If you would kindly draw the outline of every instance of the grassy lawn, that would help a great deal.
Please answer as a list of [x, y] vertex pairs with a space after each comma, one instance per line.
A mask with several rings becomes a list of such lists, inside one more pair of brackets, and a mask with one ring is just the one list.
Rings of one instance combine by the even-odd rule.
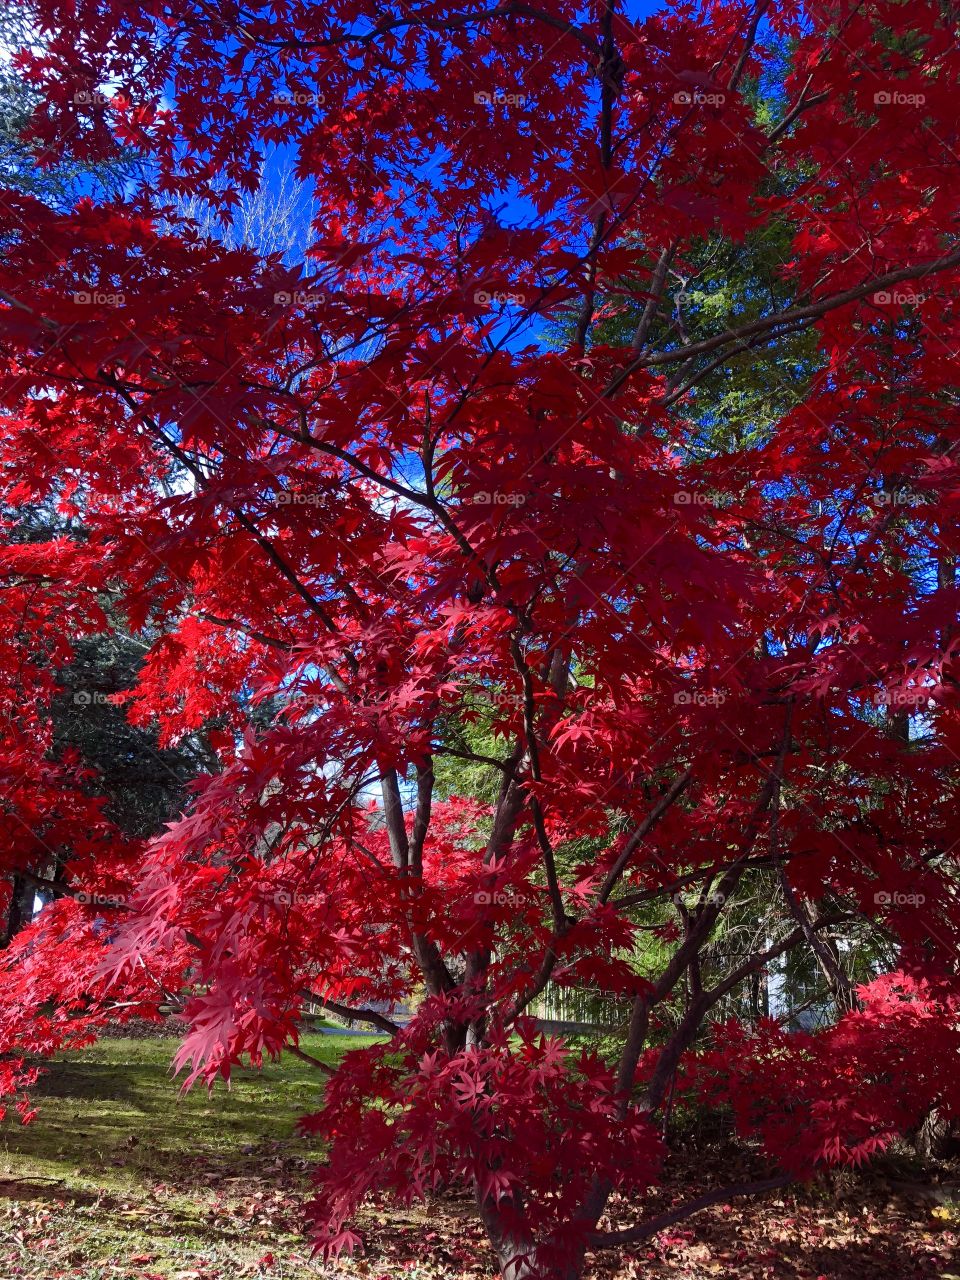
[[[493, 1264], [467, 1201], [450, 1197], [428, 1207], [366, 1211], [359, 1224], [368, 1252], [327, 1267], [311, 1260], [302, 1229], [312, 1165], [323, 1153], [294, 1134], [296, 1117], [317, 1107], [324, 1085], [320, 1072], [292, 1056], [258, 1071], [237, 1071], [231, 1088], [195, 1089], [183, 1099], [169, 1073], [175, 1039], [104, 1040], [90, 1049], [58, 1057], [33, 1093], [41, 1113], [28, 1128], [12, 1116], [0, 1125], [0, 1280], [243, 1280], [301, 1280], [340, 1276], [388, 1280], [493, 1280]], [[769, 1201], [720, 1205], [644, 1244], [626, 1258], [600, 1257], [592, 1280], [867, 1280], [958, 1280], [956, 1208], [906, 1193], [874, 1174], [866, 1181], [848, 1176]], [[651, 1214], [693, 1194], [699, 1180], [721, 1185], [731, 1177], [730, 1152], [716, 1154], [714, 1169], [698, 1155], [672, 1159], [666, 1184], [652, 1196]], [[370, 1038], [315, 1035], [303, 1041], [307, 1052], [329, 1063]], [[623, 1223], [635, 1217], [629, 1205]]]
[[[297, 1115], [316, 1106], [322, 1097], [323, 1077], [315, 1068], [293, 1057], [259, 1071], [237, 1070], [229, 1088], [219, 1083], [211, 1094], [200, 1085], [181, 1098], [170, 1064], [178, 1042], [172, 1039], [141, 1040], [107, 1039], [85, 1050], [60, 1056], [32, 1092], [41, 1112], [35, 1124], [25, 1127], [9, 1118], [0, 1128], [2, 1173], [56, 1178], [78, 1192], [104, 1188], [121, 1195], [144, 1182], [182, 1178], [185, 1158], [192, 1165], [228, 1163], [233, 1167], [253, 1168], [262, 1157], [253, 1150], [280, 1139], [289, 1155], [301, 1148], [293, 1133]], [[304, 1049], [330, 1064], [344, 1051], [370, 1042], [368, 1038], [315, 1035], [304, 1040]]]
[[[109, 1039], [83, 1051], [59, 1056], [33, 1092], [41, 1114], [26, 1128], [12, 1115], [0, 1125], [0, 1280], [15, 1276], [93, 1280], [153, 1277], [211, 1280], [237, 1276], [301, 1277], [340, 1274], [342, 1270], [311, 1261], [300, 1226], [311, 1166], [319, 1151], [294, 1134], [296, 1117], [318, 1106], [324, 1081], [317, 1069], [291, 1056], [260, 1071], [238, 1070], [229, 1089], [220, 1083], [211, 1094], [199, 1086], [182, 1098], [169, 1072], [176, 1040]], [[302, 1048], [331, 1064], [348, 1049], [371, 1043], [369, 1037], [316, 1035], [305, 1038]], [[423, 1224], [410, 1219], [409, 1234], [422, 1233]], [[397, 1247], [386, 1252], [404, 1253], [402, 1222]]]

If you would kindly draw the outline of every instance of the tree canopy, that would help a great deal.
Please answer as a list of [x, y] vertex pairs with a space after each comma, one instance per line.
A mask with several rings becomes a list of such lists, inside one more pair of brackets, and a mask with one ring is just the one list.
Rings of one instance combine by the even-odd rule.
[[[639, 1241], [704, 1204], [643, 1212], [664, 1155], [663, 1116], [678, 1101], [732, 1108], [739, 1130], [762, 1143], [768, 1175], [718, 1194], [757, 1193], [870, 1157], [929, 1113], [960, 1108], [957, 602], [960, 56], [952, 7], [935, 0], [704, 0], [647, 13], [615, 0], [222, 3], [30, 0], [30, 41], [15, 63], [34, 99], [24, 137], [39, 165], [138, 163], [120, 192], [86, 191], [68, 205], [12, 181], [0, 195], [0, 375], [2, 871], [39, 880], [53, 900], [0, 951], [0, 1084], [29, 1118], [36, 1057], [91, 1040], [106, 1021], [182, 1009], [190, 1027], [176, 1060], [189, 1086], [292, 1049], [311, 1006], [369, 1022], [390, 1038], [344, 1058], [304, 1127], [328, 1145], [313, 1207], [316, 1241], [328, 1256], [356, 1246], [355, 1211], [384, 1191], [406, 1200], [452, 1184], [471, 1193], [507, 1280], [581, 1275], [589, 1249]], [[203, 773], [174, 823], [121, 832], [82, 741], [63, 747], [54, 710], [87, 646], [113, 634], [142, 640], [144, 653], [109, 699], [164, 752], [202, 741]], [[613, 1056], [544, 1032], [533, 1015], [545, 991], [584, 988], [628, 1011]], [[310, 194], [309, 248], [297, 262], [298, 236], [224, 235], [234, 211], [277, 190], [270, 155]], [[759, 986], [777, 964], [808, 973], [833, 1010], [808, 1031], [772, 1015]], [[66, 522], [48, 537], [22, 537], [23, 512], [49, 503]]]

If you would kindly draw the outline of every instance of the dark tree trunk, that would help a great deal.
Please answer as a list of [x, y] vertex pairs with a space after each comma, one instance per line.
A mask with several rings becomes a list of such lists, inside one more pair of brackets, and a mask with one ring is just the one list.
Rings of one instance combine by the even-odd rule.
[[937, 1160], [947, 1159], [957, 1154], [960, 1149], [960, 1126], [940, 1110], [932, 1109], [911, 1136], [912, 1143], [918, 1154], [926, 1158]]
[[24, 877], [15, 873], [12, 879], [12, 888], [3, 929], [2, 946], [7, 947], [15, 936], [32, 920], [35, 891], [32, 886]]

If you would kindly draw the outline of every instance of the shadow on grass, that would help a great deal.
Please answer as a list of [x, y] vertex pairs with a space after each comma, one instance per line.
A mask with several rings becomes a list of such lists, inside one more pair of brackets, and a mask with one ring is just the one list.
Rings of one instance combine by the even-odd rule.
[[71, 1061], [54, 1064], [45, 1069], [31, 1092], [34, 1098], [40, 1101], [51, 1098], [83, 1100], [98, 1100], [108, 1099], [112, 1102], [128, 1101], [133, 1102], [133, 1072], [126, 1073], [108, 1064]]
[[[25, 1183], [38, 1174], [57, 1179], [64, 1187], [85, 1190], [91, 1182], [108, 1190], [119, 1184], [168, 1182], [179, 1191], [194, 1190], [225, 1174], [256, 1178], [271, 1159], [294, 1158], [304, 1165], [317, 1155], [316, 1147], [295, 1135], [296, 1119], [321, 1104], [325, 1078], [313, 1067], [289, 1056], [260, 1070], [236, 1070], [228, 1088], [221, 1082], [210, 1092], [200, 1084], [184, 1096], [169, 1067], [176, 1047], [172, 1041], [104, 1040], [87, 1050], [74, 1052], [48, 1064], [32, 1094], [40, 1113], [35, 1123], [23, 1128], [13, 1115], [0, 1124], [0, 1179], [22, 1173]], [[332, 1064], [350, 1049], [369, 1046], [369, 1039], [316, 1036], [304, 1042], [310, 1053]]]

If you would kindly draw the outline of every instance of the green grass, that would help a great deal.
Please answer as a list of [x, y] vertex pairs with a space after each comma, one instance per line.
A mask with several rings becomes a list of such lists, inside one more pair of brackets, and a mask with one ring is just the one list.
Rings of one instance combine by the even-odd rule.
[[[0, 1126], [0, 1169], [9, 1174], [14, 1158], [21, 1175], [26, 1171], [62, 1178], [71, 1185], [83, 1185], [87, 1172], [119, 1189], [147, 1173], [156, 1178], [183, 1172], [183, 1158], [219, 1159], [240, 1167], [250, 1163], [249, 1147], [280, 1138], [290, 1154], [300, 1145], [293, 1136], [297, 1116], [321, 1104], [324, 1078], [317, 1069], [291, 1056], [258, 1070], [236, 1069], [229, 1088], [220, 1081], [210, 1093], [201, 1084], [182, 1096], [170, 1070], [177, 1041], [115, 1039], [58, 1058], [32, 1092], [41, 1113], [34, 1125], [24, 1127], [10, 1118]], [[331, 1065], [346, 1050], [370, 1043], [370, 1038], [306, 1036], [301, 1047]]]
[[[318, 1148], [295, 1134], [296, 1118], [320, 1105], [325, 1076], [309, 1064], [289, 1055], [259, 1070], [236, 1070], [229, 1089], [221, 1082], [210, 1093], [200, 1085], [183, 1097], [169, 1069], [177, 1041], [112, 1039], [56, 1058], [31, 1094], [41, 1114], [29, 1127], [12, 1114], [0, 1125], [0, 1276], [82, 1277], [86, 1280], [117, 1280], [117, 1276], [190, 1276], [281, 1275], [286, 1278], [322, 1274], [322, 1267], [308, 1261], [299, 1216]], [[307, 1036], [301, 1046], [316, 1058], [332, 1064], [347, 1050], [372, 1043], [369, 1037], [325, 1036]], [[273, 1252], [276, 1261], [257, 1268], [259, 1258]]]
[[[196, 1088], [183, 1098], [169, 1071], [177, 1040], [111, 1040], [56, 1058], [33, 1092], [40, 1116], [24, 1128], [14, 1113], [0, 1124], [0, 1280], [411, 1280], [492, 1280], [494, 1266], [469, 1196], [452, 1191], [411, 1207], [369, 1205], [357, 1217], [367, 1253], [326, 1266], [311, 1258], [302, 1208], [310, 1195], [311, 1172], [324, 1151], [295, 1133], [296, 1118], [320, 1104], [325, 1076], [292, 1055], [259, 1071], [237, 1070], [231, 1087]], [[643, 1250], [644, 1280], [807, 1280], [814, 1275], [829, 1280], [910, 1280], [951, 1274], [958, 1241], [952, 1203], [902, 1205], [868, 1180], [849, 1175], [850, 1204], [814, 1187], [799, 1195], [713, 1208]], [[675, 1158], [665, 1185], [642, 1210], [657, 1213], [676, 1199], [688, 1200], [702, 1189], [702, 1177], [728, 1183], [744, 1152], [718, 1148]], [[304, 1051], [331, 1064], [349, 1049], [372, 1043], [370, 1038], [314, 1035], [303, 1040]], [[591, 1280], [627, 1280], [639, 1273], [631, 1264], [598, 1261]], [[640, 1206], [625, 1206], [620, 1226], [641, 1217]]]

